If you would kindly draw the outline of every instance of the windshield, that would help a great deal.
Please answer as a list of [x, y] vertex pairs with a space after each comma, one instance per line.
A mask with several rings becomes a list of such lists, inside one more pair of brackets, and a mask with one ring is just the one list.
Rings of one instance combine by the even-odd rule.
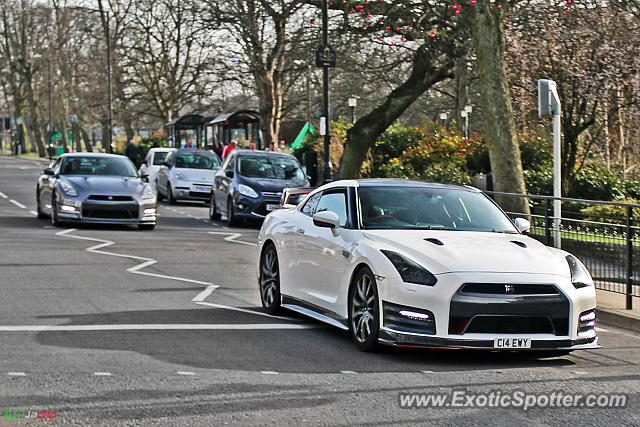
[[220, 160], [215, 154], [207, 152], [179, 152], [176, 156], [175, 167], [178, 168], [203, 169], [220, 169]]
[[479, 231], [517, 233], [516, 229], [509, 219], [485, 196], [481, 193], [463, 190], [419, 187], [382, 186], [378, 187], [359, 187], [359, 199], [361, 216], [360, 223], [364, 229], [422, 229]]
[[168, 154], [168, 152], [155, 152], [153, 155], [153, 165], [163, 165], [161, 164], [165, 161]]
[[247, 156], [240, 156], [238, 159], [238, 173], [243, 176], [250, 178], [264, 178], [288, 180], [304, 180], [305, 175], [296, 159], [285, 157]]
[[74, 156], [64, 158], [60, 170], [60, 175], [91, 175], [116, 176], [137, 177], [136, 169], [129, 159], [121, 157]]

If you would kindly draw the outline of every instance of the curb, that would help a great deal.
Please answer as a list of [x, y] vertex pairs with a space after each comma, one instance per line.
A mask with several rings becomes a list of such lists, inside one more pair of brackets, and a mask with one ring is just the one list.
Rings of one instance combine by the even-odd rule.
[[631, 330], [636, 332], [640, 332], [640, 317], [633, 314], [628, 314], [623, 310], [596, 308], [596, 315], [599, 322], [609, 324], [621, 328]]

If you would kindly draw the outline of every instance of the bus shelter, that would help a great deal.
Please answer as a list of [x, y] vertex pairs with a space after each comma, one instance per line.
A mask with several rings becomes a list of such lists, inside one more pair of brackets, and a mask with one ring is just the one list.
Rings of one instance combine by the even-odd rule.
[[166, 124], [169, 138], [169, 146], [179, 148], [187, 139], [191, 139], [194, 147], [197, 148], [204, 148], [205, 117], [199, 114], [191, 113], [182, 116], [171, 121]]
[[258, 149], [262, 149], [262, 135], [260, 129], [260, 118], [258, 112], [251, 110], [242, 110], [231, 113], [221, 113], [207, 123], [207, 139], [209, 142], [209, 133], [208, 128], [211, 128], [210, 139], [214, 145], [220, 142], [226, 145], [233, 139], [237, 140], [239, 148], [250, 148], [252, 141]]

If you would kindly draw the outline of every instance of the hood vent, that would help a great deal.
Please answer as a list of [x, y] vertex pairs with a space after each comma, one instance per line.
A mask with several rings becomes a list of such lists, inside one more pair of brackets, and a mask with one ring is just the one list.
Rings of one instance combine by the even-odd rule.
[[523, 248], [527, 248], [527, 246], [524, 242], [512, 240], [511, 243], [515, 243], [514, 244]]
[[428, 242], [432, 243], [439, 246], [443, 246], [444, 244], [443, 242], [436, 238], [425, 238], [424, 240]]

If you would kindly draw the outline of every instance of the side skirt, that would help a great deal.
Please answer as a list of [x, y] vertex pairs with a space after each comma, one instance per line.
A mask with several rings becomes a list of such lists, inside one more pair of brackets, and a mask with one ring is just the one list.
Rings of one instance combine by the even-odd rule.
[[286, 295], [282, 295], [282, 304], [281, 306], [288, 309], [344, 330], [348, 330], [347, 319], [342, 318], [333, 312], [293, 297]]

